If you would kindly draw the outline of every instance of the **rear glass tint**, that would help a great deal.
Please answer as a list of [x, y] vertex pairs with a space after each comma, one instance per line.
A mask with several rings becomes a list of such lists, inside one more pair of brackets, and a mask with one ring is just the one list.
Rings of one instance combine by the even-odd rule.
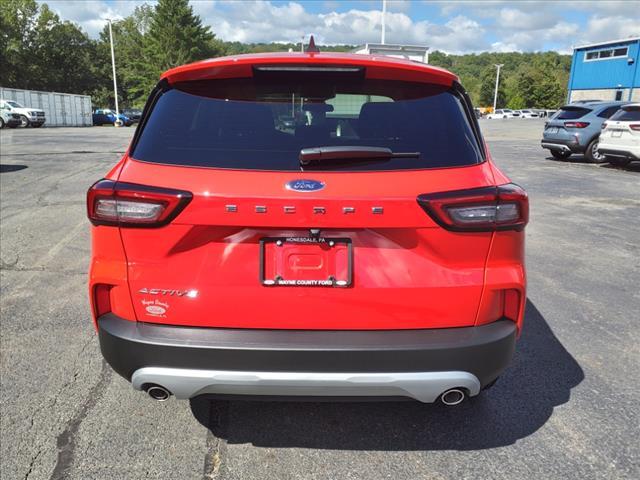
[[132, 157], [146, 162], [217, 168], [300, 171], [300, 151], [305, 148], [329, 146], [365, 146], [390, 148], [394, 152], [419, 152], [418, 158], [394, 158], [383, 162], [364, 159], [323, 163], [321, 169], [376, 170], [418, 169], [470, 165], [483, 162], [481, 151], [460, 99], [445, 86], [384, 80], [366, 80], [363, 75], [328, 75], [323, 72], [308, 76], [289, 71], [286, 75], [256, 75], [252, 78], [184, 82], [165, 92], [157, 101], [132, 153]]
[[590, 112], [591, 110], [586, 108], [578, 107], [563, 107], [558, 113], [555, 119], [560, 120], [571, 120], [578, 119]]
[[640, 106], [628, 106], [621, 109], [610, 118], [610, 120], [617, 121], [640, 121]]

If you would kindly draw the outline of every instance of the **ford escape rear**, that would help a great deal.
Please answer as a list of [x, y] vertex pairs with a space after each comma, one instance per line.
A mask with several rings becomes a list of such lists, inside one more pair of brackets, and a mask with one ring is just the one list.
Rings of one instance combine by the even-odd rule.
[[88, 215], [93, 224], [90, 296], [103, 355], [117, 372], [156, 399], [189, 398], [202, 394], [313, 397], [409, 397], [426, 403], [441, 399], [452, 405], [492, 384], [509, 363], [522, 322], [525, 301], [524, 228], [529, 216], [526, 193], [507, 179], [490, 161], [469, 100], [453, 73], [404, 60], [345, 54], [292, 53], [228, 57], [182, 66], [166, 72], [151, 95], [129, 149], [117, 165], [88, 191]]

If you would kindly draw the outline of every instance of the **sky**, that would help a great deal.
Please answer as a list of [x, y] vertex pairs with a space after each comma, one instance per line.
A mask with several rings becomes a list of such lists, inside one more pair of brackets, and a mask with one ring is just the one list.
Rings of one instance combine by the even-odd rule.
[[[386, 42], [423, 45], [431, 49], [457, 54], [487, 51], [507, 52], [554, 51], [570, 53], [573, 46], [640, 35], [640, 0], [554, 1], [502, 1], [484, 0], [453, 1], [387, 0]], [[318, 44], [357, 44], [380, 42], [381, 32], [382, 0], [337, 1], [221, 0], [216, 1], [190, 0], [195, 12], [218, 38], [227, 41], [256, 42], [300, 42], [303, 35], [314, 34]], [[64, 19], [78, 23], [91, 37], [96, 37], [108, 18], [118, 19], [129, 15], [137, 5], [155, 1], [115, 0], [50, 0], [45, 2]]]

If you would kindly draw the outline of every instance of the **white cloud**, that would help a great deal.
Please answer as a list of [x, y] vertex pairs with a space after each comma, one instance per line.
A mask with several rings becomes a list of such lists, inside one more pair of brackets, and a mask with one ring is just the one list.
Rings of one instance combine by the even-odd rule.
[[489, 46], [485, 38], [485, 28], [478, 22], [464, 16], [460, 15], [448, 21], [443, 27], [432, 24], [427, 30], [427, 37], [424, 42], [433, 50], [439, 50], [451, 53], [457, 53], [476, 52], [486, 50]]
[[586, 30], [578, 37], [584, 40], [579, 43], [595, 42], [618, 39], [634, 36], [640, 36], [640, 14], [635, 18], [631, 17], [615, 16], [606, 17], [597, 15], [591, 17], [588, 22]]
[[[533, 30], [520, 30], [506, 34], [500, 41], [492, 43], [492, 49], [499, 52], [516, 51], [539, 51], [543, 50], [545, 45], [551, 44], [556, 45], [568, 44], [575, 40], [576, 36], [580, 31], [580, 27], [578, 24], [561, 21], [548, 28], [544, 28]], [[571, 50], [567, 47], [562, 53], [567, 53]]]
[[[417, 12], [422, 5], [405, 0], [389, 0], [386, 21], [386, 42], [427, 45], [432, 49], [453, 53], [467, 53], [487, 50], [500, 51], [537, 51], [550, 48], [567, 53], [572, 45], [640, 35], [640, 0], [559, 2], [494, 0], [484, 1], [471, 0], [462, 2], [423, 2], [438, 5], [442, 16], [425, 20], [414, 20], [410, 14]], [[220, 39], [231, 41], [254, 42], [299, 42], [303, 35], [314, 34], [320, 44], [357, 44], [380, 41], [381, 26], [381, 0], [364, 0], [345, 3], [328, 0], [322, 4], [321, 13], [312, 13], [303, 1], [291, 1], [287, 3], [274, 3], [262, 0], [220, 0], [215, 2], [191, 1], [193, 9]], [[88, 0], [84, 1], [52, 0], [46, 3], [63, 18], [76, 22], [93, 37], [97, 36], [108, 18], [121, 18], [130, 14], [142, 2], [134, 0]]]
[[632, 12], [634, 9], [637, 17], [638, 8], [640, 7], [640, 2], [633, 0], [614, 0], [596, 1], [590, 0], [584, 1], [576, 0], [568, 3], [568, 6], [573, 9], [596, 13], [619, 14], [623, 12]]
[[524, 31], [544, 29], [554, 24], [558, 21], [558, 17], [554, 13], [546, 11], [540, 11], [528, 12], [515, 8], [503, 8], [499, 10], [496, 21], [496, 27], [503, 29]]
[[[198, 12], [207, 22], [212, 24], [212, 29], [221, 39], [248, 42], [288, 41], [297, 42], [304, 34], [314, 34], [318, 43], [329, 44], [358, 44], [380, 41], [382, 10], [367, 10], [353, 9], [342, 12], [332, 11], [327, 13], [311, 14], [306, 11], [301, 4], [293, 2], [281, 5], [254, 1], [241, 4], [234, 3], [226, 4], [223, 15], [221, 10], [199, 8]], [[458, 16], [441, 25], [425, 21], [414, 22], [407, 13], [389, 10], [386, 15], [386, 42], [391, 43], [401, 43], [427, 45], [434, 49], [439, 49], [449, 52], [478, 51], [489, 46], [483, 39], [484, 29], [478, 22], [463, 16]]]
[[41, 1], [38, 3], [47, 3], [50, 9], [56, 13], [64, 20], [70, 20], [76, 23], [86, 32], [93, 37], [97, 37], [99, 33], [104, 27], [108, 19], [116, 20], [121, 19], [131, 14], [140, 2], [133, 0], [121, 0], [113, 2], [107, 2], [103, 0], [89, 0], [81, 1], [65, 0]]

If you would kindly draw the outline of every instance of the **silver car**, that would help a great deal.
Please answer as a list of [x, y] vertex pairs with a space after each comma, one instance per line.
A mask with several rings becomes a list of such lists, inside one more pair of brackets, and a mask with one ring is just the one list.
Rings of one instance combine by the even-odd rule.
[[601, 163], [606, 161], [604, 155], [598, 152], [598, 141], [602, 124], [628, 102], [584, 101], [586, 102], [575, 102], [562, 107], [545, 125], [541, 144], [542, 148], [548, 149], [556, 159], [567, 159], [573, 154], [584, 154], [586, 159], [591, 163]]

